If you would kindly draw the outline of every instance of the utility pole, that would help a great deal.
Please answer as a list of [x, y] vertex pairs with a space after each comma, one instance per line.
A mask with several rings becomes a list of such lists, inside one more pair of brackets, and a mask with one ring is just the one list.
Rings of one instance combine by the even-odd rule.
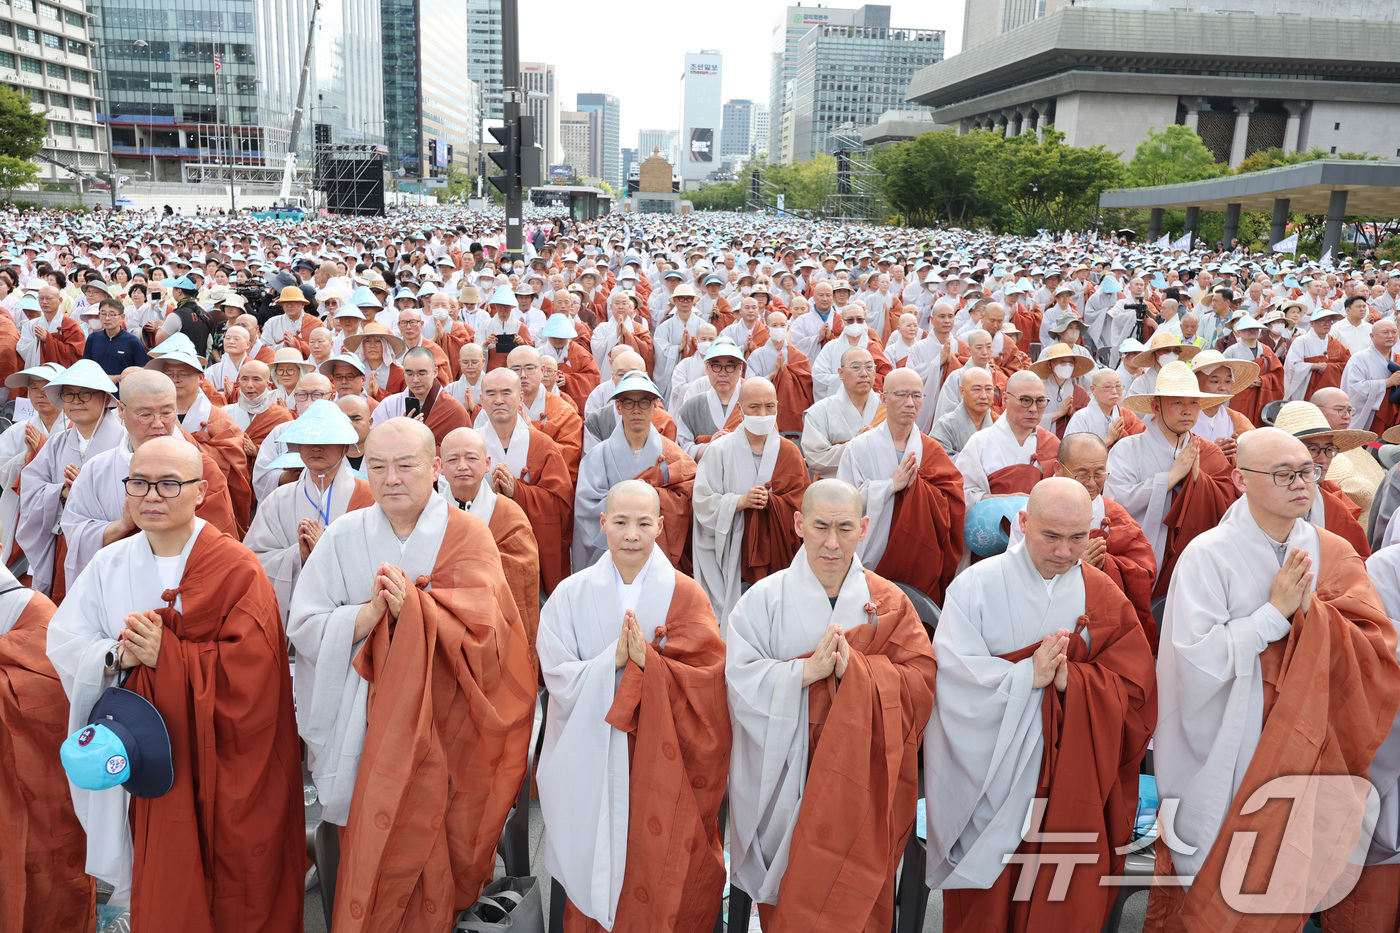
[[506, 246], [509, 260], [513, 262], [523, 260], [522, 191], [519, 166], [520, 148], [519, 121], [523, 95], [520, 85], [518, 0], [500, 0], [502, 13], [503, 116], [507, 129], [514, 138], [515, 167], [507, 172], [511, 182], [506, 193]]

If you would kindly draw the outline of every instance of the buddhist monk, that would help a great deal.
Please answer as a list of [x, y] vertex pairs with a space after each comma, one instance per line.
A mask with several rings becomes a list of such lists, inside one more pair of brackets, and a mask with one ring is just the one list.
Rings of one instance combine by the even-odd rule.
[[372, 425], [377, 425], [391, 418], [406, 415], [427, 425], [439, 443], [453, 429], [470, 426], [465, 408], [443, 389], [443, 384], [438, 377], [437, 363], [433, 353], [424, 347], [416, 347], [407, 351], [401, 362], [407, 386], [403, 391], [386, 397], [375, 408], [371, 417]]
[[742, 419], [741, 427], [711, 442], [705, 459], [698, 464], [695, 478], [693, 544], [696, 581], [705, 591], [722, 626], [740, 594], [741, 583], [752, 583], [789, 566], [800, 544], [792, 520], [810, 479], [796, 444], [780, 435], [776, 427], [779, 405], [777, 389], [764, 377], [753, 377], [744, 381], [737, 394], [737, 406]]
[[1351, 354], [1340, 340], [1329, 335], [1333, 324], [1345, 315], [1340, 310], [1323, 306], [1314, 311], [1288, 348], [1283, 367], [1283, 398], [1287, 400], [1303, 400], [1324, 387], [1340, 387], [1343, 374]]
[[845, 444], [860, 433], [870, 428], [880, 410], [880, 395], [873, 391], [876, 373], [875, 362], [867, 349], [853, 347], [842, 352], [838, 374], [842, 387], [805, 411], [801, 445], [805, 460], [817, 479], [835, 477]]
[[744, 378], [745, 361], [740, 348], [726, 338], [719, 338], [704, 355], [707, 384], [678, 407], [675, 416], [677, 427], [677, 444], [693, 459], [699, 462], [711, 440], [722, 432], [731, 431], [738, 425], [740, 418], [737, 392]]
[[[644, 362], [639, 355], [623, 346], [613, 354], [612, 369], [613, 374], [609, 381], [601, 384], [594, 397], [598, 400], [598, 406], [585, 416], [583, 452], [585, 456], [596, 446], [609, 438], [618, 426], [617, 409], [611, 400], [617, 384], [628, 372], [644, 372]], [[677, 424], [660, 402], [652, 407], [651, 421], [662, 436], [674, 441], [678, 435]], [[708, 384], [705, 375], [697, 380], [701, 387]], [[703, 362], [702, 356], [698, 355], [683, 362], [688, 362], [693, 359]]]
[[624, 479], [641, 479], [658, 488], [662, 501], [662, 513], [666, 521], [659, 543], [667, 558], [683, 572], [690, 566], [690, 538], [695, 462], [674, 443], [660, 434], [652, 422], [653, 410], [660, 400], [660, 391], [644, 373], [635, 371], [627, 373], [617, 385], [612, 402], [620, 428], [586, 454], [581, 464], [574, 505], [574, 530], [571, 553], [573, 569], [591, 566], [602, 554], [607, 544], [594, 517], [600, 515], [607, 491]]
[[479, 429], [492, 463], [488, 481], [497, 494], [516, 501], [528, 517], [538, 544], [541, 584], [548, 595], [568, 575], [574, 489], [563, 454], [558, 445], [541, 431], [531, 426], [523, 415], [519, 375], [507, 368], [489, 371], [483, 379], [482, 423]]
[[936, 418], [928, 434], [941, 446], [949, 457], [956, 457], [975, 433], [991, 427], [995, 422], [993, 406], [997, 391], [994, 375], [987, 369], [969, 365], [960, 370], [955, 376], [959, 392], [959, 404], [952, 410]]
[[115, 887], [112, 904], [130, 903], [130, 928], [135, 931], [247, 929], [301, 931], [305, 853], [302, 779], [287, 650], [272, 587], [255, 557], [242, 544], [197, 517], [196, 510], [206, 490], [200, 449], [180, 436], [148, 439], [133, 455], [125, 485], [125, 505], [140, 532], [101, 549], [48, 626], [48, 653], [69, 697], [69, 732], [82, 729], [97, 698], [126, 671], [125, 687], [148, 699], [165, 722], [172, 753], [175, 783], [162, 797], [134, 797], [120, 786], [100, 791], [73, 790], [75, 808], [88, 836], [87, 872]]
[[438, 489], [454, 505], [469, 512], [487, 523], [500, 555], [502, 567], [530, 642], [532, 666], [539, 663], [534, 649], [539, 620], [541, 585], [539, 547], [528, 516], [516, 501], [506, 496], [498, 495], [487, 480], [492, 464], [485, 438], [473, 428], [461, 428], [449, 433], [441, 446], [442, 474]]
[[[1137, 806], [1139, 767], [1156, 721], [1156, 691], [1152, 652], [1132, 605], [1107, 576], [1081, 560], [1089, 544], [1093, 513], [1088, 491], [1069, 478], [1051, 477], [1036, 485], [1016, 520], [1025, 538], [1002, 553], [978, 563], [952, 583], [933, 641], [939, 670], [938, 702], [925, 734], [925, 779], [940, 803], [929, 807], [928, 884], [944, 890], [944, 931], [1099, 930], [1112, 908], [1118, 891], [1099, 880], [1120, 873]], [[1051, 893], [1060, 879], [1057, 857], [1075, 859], [1067, 892]], [[1050, 837], [1043, 841], [1026, 841], [1024, 824], [1035, 805], [1039, 816], [1029, 831]]]
[[590, 394], [599, 384], [601, 377], [598, 366], [586, 345], [580, 345], [575, 322], [563, 314], [553, 314], [546, 322], [543, 332], [545, 340], [539, 347], [541, 354], [550, 356], [556, 361], [558, 368], [558, 386], [560, 393], [570, 398], [581, 413]]
[[[1343, 539], [1306, 521], [1322, 474], [1301, 441], [1275, 428], [1261, 428], [1241, 436], [1231, 477], [1241, 496], [1220, 521], [1185, 546], [1168, 593], [1159, 652], [1159, 719], [1153, 746], [1160, 798], [1178, 800], [1170, 847], [1157, 842], [1157, 874], [1184, 880], [1151, 889], [1145, 930], [1152, 932], [1209, 929], [1301, 930], [1314, 909], [1332, 906], [1354, 883], [1358, 869], [1347, 862], [1360, 837], [1368, 770], [1400, 706], [1400, 666], [1396, 662], [1396, 632], [1366, 574], [1366, 566]], [[1297, 806], [1261, 806], [1256, 797], [1299, 797]]]
[[95, 885], [85, 871], [86, 839], [73, 807], [66, 775], [60, 764], [59, 748], [68, 732], [69, 705], [60, 680], [46, 654], [47, 627], [56, 607], [46, 597], [20, 585], [7, 569], [0, 567], [0, 838], [5, 839], [6, 855], [0, 866], [0, 930], [13, 931], [84, 930], [92, 926], [95, 908]]
[[544, 390], [540, 354], [534, 347], [517, 347], [507, 358], [507, 367], [520, 378], [522, 410], [532, 426], [541, 431], [558, 445], [569, 469], [571, 483], [576, 482], [578, 467], [582, 455], [583, 437], [583, 422], [577, 410], [566, 400]]
[[440, 471], [432, 433], [423, 423], [396, 417], [372, 429], [364, 457], [375, 506], [349, 513], [331, 524], [309, 557], [293, 597], [287, 632], [297, 651], [297, 714], [310, 770], [323, 800], [323, 819], [344, 826], [333, 930], [450, 930], [456, 914], [473, 904], [492, 874], [497, 839], [523, 779], [536, 695], [527, 638], [487, 525], [434, 493]]
[[814, 401], [811, 362], [789, 339], [789, 317], [781, 311], [773, 311], [767, 315], [768, 342], [754, 350], [747, 358], [747, 377], [766, 377], [773, 383], [778, 395], [778, 431], [785, 433], [802, 431], [804, 414]]
[[[1302, 401], [1285, 403], [1280, 409], [1273, 426], [1301, 440], [1316, 464], [1324, 471], [1324, 478], [1318, 485], [1312, 508], [1306, 517], [1309, 522], [1343, 537], [1364, 561], [1371, 551], [1364, 526], [1360, 523], [1361, 509], [1329, 475], [1349, 470], [1349, 464], [1338, 456], [1341, 452], [1360, 449], [1377, 438], [1369, 431], [1347, 429], [1335, 430], [1318, 405]], [[1335, 461], [1339, 469], [1335, 472], [1330, 469]]]
[[719, 819], [732, 738], [723, 679], [725, 647], [713, 614], [698, 584], [674, 568], [656, 543], [664, 522], [656, 489], [640, 480], [625, 480], [609, 490], [600, 521], [609, 547], [596, 563], [573, 574], [545, 605], [539, 643], [542, 672], [549, 691], [549, 711], [538, 770], [541, 811], [547, 824], [544, 865], [569, 895], [563, 923], [565, 931], [709, 931], [714, 927], [726, 877]]
[[[1283, 367], [1274, 350], [1261, 340], [1264, 329], [1262, 323], [1247, 313], [1235, 321], [1233, 332], [1238, 339], [1224, 350], [1225, 358], [1252, 361], [1259, 367], [1258, 375], [1232, 398], [1229, 406], [1255, 425], [1262, 424], [1261, 412], [1265, 405], [1281, 398], [1283, 389]], [[1342, 386], [1348, 385], [1344, 374]]]
[[862, 566], [855, 552], [868, 527], [859, 492], [841, 480], [822, 480], [808, 487], [794, 522], [804, 543], [789, 568], [760, 580], [742, 596], [730, 616], [726, 637], [726, 679], [735, 740], [730, 769], [731, 880], [757, 903], [765, 931], [843, 930], [883, 933], [891, 928], [895, 871], [914, 823], [917, 800], [918, 747], [933, 704], [935, 665], [927, 633], [902, 590]]
[[358, 442], [358, 434], [348, 418], [333, 401], [318, 400], [279, 437], [289, 448], [281, 466], [298, 470], [297, 480], [280, 485], [261, 505], [243, 542], [258, 558], [275, 590], [284, 625], [301, 570], [330, 523], [344, 514], [374, 504], [367, 481], [356, 476], [345, 458], [346, 450]]
[[271, 372], [265, 363], [249, 357], [238, 371], [236, 401], [222, 409], [244, 434], [244, 448], [250, 467], [262, 443], [273, 428], [294, 418], [287, 405], [275, 403], [270, 390]]
[[1049, 401], [1041, 378], [1028, 370], [1020, 370], [1009, 376], [1004, 395], [1005, 409], [990, 428], [973, 434], [954, 462], [962, 475], [965, 501], [969, 507], [989, 495], [1026, 494], [1042, 479], [1055, 474], [1059, 437], [1039, 424]]

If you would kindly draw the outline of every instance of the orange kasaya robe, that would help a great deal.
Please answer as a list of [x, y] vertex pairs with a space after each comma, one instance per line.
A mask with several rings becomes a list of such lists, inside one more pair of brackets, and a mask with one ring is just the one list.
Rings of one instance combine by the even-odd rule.
[[489, 526], [501, 559], [502, 568], [525, 630], [530, 651], [531, 667], [538, 678], [539, 665], [535, 644], [540, 614], [540, 572], [539, 547], [528, 518], [520, 505], [505, 496], [497, 496]]
[[[192, 548], [178, 589], [164, 592], [169, 607], [157, 611], [163, 623], [157, 667], [137, 666], [125, 686], [150, 700], [164, 719], [172, 747], [175, 783], [169, 793], [156, 799], [130, 798], [130, 820], [135, 846], [131, 911], [135, 931], [181, 930], [196, 933], [245, 929], [301, 931], [306, 857], [300, 748], [294, 712], [286, 642], [273, 588], [256, 556], [238, 541], [205, 526]], [[182, 609], [172, 608], [178, 593]]]
[[407, 388], [406, 379], [402, 367], [396, 363], [390, 363], [390, 369], [386, 384], [378, 387], [378, 391], [370, 394], [376, 403], [381, 402], [390, 395], [400, 393]]
[[512, 497], [529, 518], [539, 550], [538, 557], [541, 583], [547, 595], [570, 573], [570, 547], [572, 542], [574, 489], [562, 451], [556, 443], [540, 430], [531, 427], [526, 469], [528, 479], [517, 477]]
[[1058, 465], [1057, 458], [1060, 440], [1055, 434], [1041, 427], [1037, 427], [1037, 448], [1030, 463], [1010, 465], [997, 470], [988, 475], [990, 492], [994, 495], [1015, 494], [1029, 494], [1033, 486], [1042, 479], [1054, 476]]
[[1029, 355], [1008, 337], [1004, 337], [1004, 346], [1002, 354], [994, 359], [993, 365], [997, 367], [1008, 377], [1015, 372], [1029, 368], [1031, 361]]
[[589, 349], [580, 346], [577, 342], [571, 341], [568, 345], [567, 360], [558, 361], [558, 371], [564, 378], [564, 385], [558, 391], [573, 400], [578, 411], [582, 413], [588, 397], [601, 381], [600, 370]]
[[[17, 349], [17, 344], [19, 337], [18, 329], [12, 317], [8, 314], [0, 314], [0, 385], [4, 380], [25, 368]], [[27, 386], [19, 390], [11, 390], [11, 397], [23, 397], [27, 395]]]
[[45, 596], [32, 592], [13, 629], [0, 636], [0, 837], [7, 853], [0, 861], [0, 930], [10, 933], [25, 931], [80, 931], [92, 926], [96, 902], [94, 880], [85, 873], [86, 836], [74, 812], [66, 774], [60, 762], [59, 749], [68, 732], [69, 701], [46, 653], [46, 631], [56, 606]]
[[[273, 429], [279, 425], [295, 419], [293, 413], [284, 405], [274, 402], [267, 409], [252, 418], [244, 434], [259, 449]], [[250, 464], [256, 457], [255, 453], [250, 460]]]
[[710, 323], [715, 327], [717, 332], [721, 332], [735, 320], [736, 315], [731, 305], [725, 297], [718, 296], [711, 310]]
[[1058, 437], [1063, 438], [1069, 422], [1074, 413], [1086, 407], [1090, 402], [1090, 396], [1080, 385], [1074, 384], [1071, 397], [1071, 409], [1066, 415], [1054, 421], [1054, 432]]
[[39, 322], [49, 331], [47, 339], [40, 344], [40, 363], [56, 363], [65, 367], [70, 366], [82, 358], [86, 343], [86, 338], [80, 326], [73, 318], [60, 314], [55, 319], [57, 326], [43, 321], [41, 314]]
[[186, 431], [187, 438], [209, 454], [224, 473], [237, 529], [236, 537], [240, 540], [249, 527], [254, 499], [251, 481], [251, 468], [243, 445], [244, 434], [226, 413], [216, 406], [211, 410], [209, 420], [202, 423], [197, 431]]
[[[486, 370], [489, 371], [506, 366], [508, 354], [500, 352], [497, 348], [498, 344], [497, 340], [493, 338], [486, 344], [487, 354]], [[522, 322], [515, 337], [514, 347], [527, 346], [533, 346], [534, 342], [527, 328]]]
[[1303, 358], [1309, 363], [1324, 362], [1328, 365], [1320, 372], [1312, 372], [1304, 397], [1309, 398], [1320, 389], [1328, 387], [1340, 387], [1342, 374], [1351, 354], [1340, 341], [1329, 335], [1327, 354]]
[[1283, 370], [1279, 359], [1272, 350], [1261, 341], [1258, 346], [1259, 354], [1254, 360], [1260, 367], [1260, 386], [1247, 388], [1232, 397], [1229, 404], [1232, 411], [1238, 412], [1254, 424], [1262, 424], [1261, 413], [1263, 408], [1267, 403], [1281, 399], [1283, 391]]
[[212, 381], [201, 375], [199, 385], [200, 390], [211, 403], [214, 408], [221, 408], [230, 403], [228, 395], [222, 391], [219, 387], [214, 387]]
[[1400, 863], [1365, 866], [1354, 888], [1339, 904], [1321, 912], [1321, 927], [1324, 933], [1369, 933], [1373, 931], [1400, 931]]
[[1233, 467], [1217, 446], [1193, 433], [1200, 444], [1197, 475], [1188, 475], [1177, 488], [1164, 521], [1167, 531], [1164, 554], [1153, 591], [1153, 599], [1166, 594], [1171, 575], [1181, 551], [1200, 533], [1215, 526], [1239, 494], [1231, 479]]
[[[617, 328], [617, 343], [628, 346], [640, 355], [644, 362], [646, 371], [650, 376], [654, 371], [654, 349], [653, 334], [649, 327], [644, 330], [634, 325], [634, 332], [630, 333], [623, 328]], [[600, 316], [600, 322], [607, 319], [606, 316]]]
[[[645, 669], [627, 663], [606, 722], [628, 735], [630, 768], [627, 858], [612, 933], [651, 933], [655, 931], [710, 931], [716, 922], [725, 880], [723, 843], [717, 814], [724, 795], [732, 738], [724, 681], [724, 645], [707, 597], [695, 581], [679, 572], [665, 623], [647, 648]], [[602, 933], [602, 925], [581, 914], [570, 901], [564, 911], [564, 933]]]
[[564, 457], [572, 484], [576, 485], [579, 466], [582, 455], [583, 433], [583, 421], [578, 411], [567, 401], [558, 395], [546, 394], [543, 418], [531, 421], [531, 425], [555, 441]]
[[776, 905], [758, 905], [766, 933], [808, 933], [812, 931], [886, 933], [892, 927], [894, 878], [917, 813], [919, 752], [924, 727], [932, 710], [936, 664], [926, 631], [906, 596], [895, 585], [868, 570], [865, 574], [877, 620], [845, 631], [851, 657], [838, 691], [834, 676], [808, 687], [809, 745], [808, 773]]
[[914, 481], [905, 489], [895, 493], [888, 542], [875, 571], [880, 577], [913, 585], [941, 606], [946, 588], [951, 581], [963, 555], [965, 506], [962, 476], [940, 444], [920, 433], [923, 446], [919, 470]]
[[1324, 480], [1318, 484], [1318, 495], [1322, 497], [1324, 505], [1324, 517], [1326, 529], [1346, 540], [1363, 560], [1372, 555], [1365, 528], [1358, 523], [1362, 510], [1342, 489], [1336, 481]]
[[711, 442], [717, 436], [721, 436], [726, 433], [731, 433], [739, 427], [742, 422], [743, 415], [739, 406], [735, 403], [724, 423], [714, 435], [695, 435], [696, 443], [705, 444]]
[[[1035, 885], [1028, 899], [1014, 894], [1027, 864], [1010, 865], [990, 888], [944, 890], [944, 933], [1098, 930], [1107, 918], [1119, 890], [1100, 879], [1121, 874], [1125, 856], [1115, 851], [1129, 844], [1138, 801], [1139, 768], [1158, 718], [1154, 659], [1133, 606], [1110, 579], [1090, 566], [1083, 566], [1085, 614], [1079, 617], [1068, 651], [1068, 684], [1064, 693], [1046, 687], [1041, 703], [1044, 744], [1036, 798], [1045, 802], [1037, 833], [1088, 836], [1089, 842], [1021, 842], [1017, 854], [1075, 855], [1086, 859], [1075, 865], [1066, 892], [1051, 895], [1056, 873], [1042, 865], [1035, 867]], [[1001, 657], [1014, 663], [1029, 658], [1040, 646], [1039, 642]]]
[[1158, 634], [1155, 621], [1151, 613], [1151, 595], [1157, 570], [1154, 552], [1140, 526], [1125, 508], [1114, 501], [1102, 496], [1105, 514], [1099, 528], [1091, 528], [1090, 536], [1103, 538], [1108, 542], [1102, 571], [1122, 591], [1136, 611], [1139, 620], [1155, 655], [1158, 643]]
[[[196, 510], [196, 515], [223, 533], [241, 541], [239, 526], [237, 522], [225, 472], [221, 463], [212, 456], [208, 450], [200, 447], [203, 464], [203, 478], [207, 484], [204, 499]], [[189, 432], [183, 432], [187, 440], [199, 446]]]
[[1043, 317], [1042, 313], [1036, 306], [1016, 304], [1011, 306], [1008, 310], [1009, 316], [1008, 320], [1020, 330], [1020, 337], [1016, 342], [1020, 350], [1029, 357], [1031, 343], [1038, 342]]
[[[1244, 814], [1244, 804], [1273, 779], [1303, 775], [1365, 775], [1400, 706], [1400, 667], [1396, 663], [1396, 632], [1368, 578], [1365, 564], [1337, 535], [1319, 529], [1320, 571], [1308, 610], [1294, 613], [1288, 636], [1269, 644], [1259, 656], [1262, 671], [1263, 723], [1258, 744], [1211, 849], [1189, 888], [1153, 886], [1144, 929], [1148, 933], [1223, 930], [1251, 933], [1300, 930], [1334, 879], [1357, 873], [1345, 865], [1357, 838], [1337, 830], [1335, 822], [1350, 804], [1359, 823], [1361, 799], [1342, 802], [1334, 792], [1311, 802], [1317, 807], [1294, 815], [1310, 801], [1273, 800]], [[1221, 888], [1226, 884], [1239, 893], [1233, 899], [1287, 886], [1279, 901], [1306, 904], [1299, 912], [1242, 914], [1227, 902]], [[1221, 881], [1227, 853], [1242, 837], [1252, 841], [1242, 879]], [[1172, 873], [1170, 853], [1158, 842], [1156, 874]], [[1297, 883], [1271, 886], [1268, 879], [1275, 871]]]
[[787, 348], [787, 362], [777, 364], [768, 378], [773, 384], [777, 393], [778, 407], [776, 427], [781, 432], [802, 432], [804, 423], [803, 415], [814, 403], [814, 391], [810, 358], [788, 343]]
[[427, 403], [424, 408], [425, 413], [424, 422], [434, 435], [436, 444], [440, 446], [445, 436], [453, 430], [460, 427], [469, 427], [472, 423], [465, 408], [454, 397], [444, 391], [442, 382], [435, 382], [429, 393]]
[[287, 329], [284, 334], [283, 339], [284, 346], [297, 349], [304, 358], [309, 357], [309, 336], [316, 328], [324, 325], [322, 320], [307, 310], [303, 310], [297, 325], [296, 329]]
[[1119, 417], [1123, 424], [1123, 433], [1118, 439], [1107, 445], [1111, 449], [1118, 440], [1141, 433], [1146, 429], [1145, 423], [1133, 412], [1124, 408], [1119, 408]]
[[[661, 501], [661, 514], [665, 520], [657, 543], [674, 566], [687, 576], [691, 571], [691, 530], [693, 515], [692, 499], [697, 464], [672, 440], [664, 436], [661, 439], [663, 453], [657, 464], [646, 469], [632, 478], [644, 481], [656, 488]], [[663, 459], [667, 467], [665, 474], [659, 467]], [[620, 425], [614, 430], [622, 430]]]
[[447, 525], [431, 575], [413, 582], [396, 621], [386, 613], [369, 632], [353, 666], [368, 683], [367, 731], [343, 839], [332, 929], [340, 933], [399, 930], [417, 933], [449, 933], [459, 912], [471, 906], [492, 876], [497, 841], [524, 777], [536, 691], [526, 634], [488, 528], [481, 520], [458, 509], [448, 509]]
[[[452, 373], [451, 361], [457, 358], [455, 354], [450, 357], [443, 347], [433, 341], [423, 338], [419, 346], [430, 351], [433, 356], [436, 369], [435, 373], [437, 381], [444, 385], [448, 385], [458, 377]], [[460, 368], [460, 360], [457, 364]]]
[[877, 339], [870, 339], [866, 348], [871, 355], [876, 366], [876, 374], [873, 384], [873, 391], [878, 392], [883, 391], [883, 384], [885, 376], [894, 368], [885, 354], [883, 348]]
[[[744, 509], [741, 573], [742, 581], [753, 584], [779, 570], [789, 567], [801, 544], [795, 530], [793, 517], [801, 508], [801, 500], [811, 478], [799, 448], [792, 441], [780, 437], [778, 453], [770, 482], [765, 484], [770, 493], [767, 506], [763, 509]], [[738, 455], [745, 455], [742, 448]]]

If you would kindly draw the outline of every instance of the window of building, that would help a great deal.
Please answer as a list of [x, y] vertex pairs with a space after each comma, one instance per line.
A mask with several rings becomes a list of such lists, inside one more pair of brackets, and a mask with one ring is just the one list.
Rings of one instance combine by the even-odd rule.
[[81, 112], [92, 112], [91, 102], [88, 98], [80, 97], [73, 97], [72, 100], [74, 109]]
[[90, 140], [95, 139], [94, 126], [85, 124], [77, 124], [76, 131], [77, 138]]
[[62, 39], [58, 36], [46, 33], [43, 36], [43, 46], [53, 49], [60, 50], [63, 48]]
[[42, 74], [42, 66], [40, 60], [24, 57], [20, 59], [21, 71], [34, 74]]
[[72, 124], [66, 122], [56, 121], [49, 121], [50, 135], [71, 138], [72, 136]]
[[39, 3], [39, 10], [40, 16], [47, 19], [60, 20], [60, 11], [58, 7], [45, 3]]
[[29, 27], [16, 25], [16, 38], [20, 40], [37, 44], [39, 40], [39, 35], [37, 31]]
[[72, 69], [70, 71], [70, 80], [74, 83], [86, 85], [88, 82], [88, 72]]
[[35, 0], [11, 0], [13, 8], [17, 10], [31, 13], [35, 12]]
[[53, 63], [47, 63], [47, 76], [51, 78], [66, 79], [67, 75], [67, 71], [65, 67], [61, 65]]
[[[11, 36], [13, 31], [11, 24], [7, 21], [0, 21], [0, 37], [7, 37]], [[1, 3], [4, 0], [0, 0]]]
[[1340, 122], [1335, 122], [1334, 125], [1334, 130], [1340, 130]]
[[67, 24], [76, 27], [81, 27], [85, 25], [86, 19], [82, 14], [72, 11], [64, 10], [64, 19]]
[[80, 55], [86, 57], [88, 53], [88, 46], [83, 42], [71, 39], [67, 41], [67, 51], [71, 54]]
[[69, 106], [69, 97], [65, 94], [54, 92], [49, 92], [49, 98], [50, 106], [57, 107], [63, 107], [65, 108]]
[[205, 32], [222, 29], [222, 16], [220, 12], [197, 10], [182, 10], [177, 13], [179, 28]]
[[0, 68], [14, 69], [16, 65], [16, 61], [15, 57], [12, 53], [0, 51]]
[[1332, 146], [1331, 148], [1330, 146], [1330, 154], [1336, 155], [1337, 151], [1337, 147], [1336, 146]]

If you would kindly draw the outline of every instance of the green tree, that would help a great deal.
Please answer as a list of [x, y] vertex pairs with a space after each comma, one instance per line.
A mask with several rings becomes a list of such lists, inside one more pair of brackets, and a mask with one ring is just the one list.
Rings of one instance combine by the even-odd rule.
[[47, 126], [46, 115], [48, 110], [32, 111], [30, 99], [7, 85], [0, 85], [0, 187], [11, 189], [35, 183], [39, 175], [38, 167], [30, 160], [39, 152]]
[[745, 190], [742, 184], [731, 182], [719, 182], [707, 185], [687, 195], [696, 211], [735, 211], [743, 209], [745, 200]]
[[997, 139], [991, 132], [979, 130], [959, 136], [952, 128], [941, 131], [925, 133], [915, 139], [887, 147], [875, 154], [874, 165], [882, 175], [881, 188], [887, 199], [911, 224], [928, 225], [940, 219], [950, 224], [961, 224], [978, 215], [982, 207], [976, 183], [976, 170], [985, 149]]
[[770, 166], [764, 173], [765, 180], [775, 185], [785, 196], [785, 210], [818, 211], [822, 206], [828, 189], [830, 176], [836, 171], [836, 160], [832, 155], [819, 154], [806, 161], [782, 166]]
[[1146, 137], [1138, 144], [1125, 172], [1125, 182], [1130, 187], [1153, 186], [1195, 181], [1227, 174], [1229, 170], [1225, 164], [1216, 162], [1213, 154], [1204, 144], [1194, 129], [1183, 125], [1172, 125], [1159, 132], [1150, 127]]
[[1121, 185], [1125, 169], [1117, 154], [1100, 145], [1088, 148], [1064, 145], [1064, 134], [1047, 127], [1039, 143], [1033, 133], [996, 138], [985, 150], [976, 172], [977, 186], [992, 216], [988, 218], [995, 226], [1028, 235], [1043, 227], [1055, 230], [1085, 228], [1094, 218], [1101, 191]]

